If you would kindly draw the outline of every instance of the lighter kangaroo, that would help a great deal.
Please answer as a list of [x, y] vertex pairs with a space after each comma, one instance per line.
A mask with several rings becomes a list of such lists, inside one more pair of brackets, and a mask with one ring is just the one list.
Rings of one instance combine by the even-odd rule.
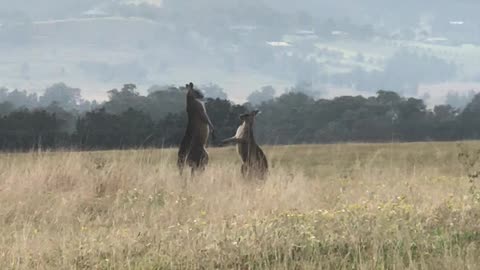
[[240, 119], [242, 122], [237, 131], [235, 136], [223, 141], [224, 144], [231, 143], [236, 143], [238, 153], [243, 163], [241, 169], [242, 175], [246, 178], [253, 178], [264, 179], [268, 171], [268, 162], [264, 153], [255, 140], [253, 129], [255, 118], [259, 111], [255, 109], [255, 111], [241, 115]]
[[208, 163], [209, 159], [208, 153], [206, 147], [210, 131], [212, 131], [212, 137], [214, 128], [208, 116], [203, 100], [204, 96], [200, 91], [194, 89], [192, 82], [186, 85], [187, 90], [186, 99], [186, 109], [188, 116], [188, 121], [186, 131], [179, 148], [178, 155], [177, 165], [182, 175], [186, 163], [192, 168], [192, 176], [196, 170], [204, 170]]

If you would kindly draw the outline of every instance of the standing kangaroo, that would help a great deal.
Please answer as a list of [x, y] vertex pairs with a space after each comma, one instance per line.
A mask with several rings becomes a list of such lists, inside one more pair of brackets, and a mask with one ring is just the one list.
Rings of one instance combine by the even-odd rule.
[[240, 119], [242, 122], [234, 137], [223, 140], [223, 144], [232, 143], [236, 143], [238, 153], [243, 163], [241, 169], [242, 175], [247, 178], [255, 177], [260, 179], [264, 179], [266, 174], [268, 171], [268, 161], [263, 151], [257, 144], [254, 137], [253, 127], [256, 115], [260, 113], [257, 109], [255, 111], [241, 115]]
[[194, 174], [195, 170], [199, 169], [203, 171], [208, 164], [209, 158], [206, 148], [210, 130], [212, 131], [212, 137], [214, 134], [214, 128], [208, 116], [203, 100], [204, 97], [202, 93], [193, 87], [193, 82], [186, 85], [187, 92], [186, 97], [186, 109], [188, 116], [188, 122], [185, 134], [181, 142], [178, 153], [177, 165], [182, 175], [186, 163], [191, 167], [192, 175]]

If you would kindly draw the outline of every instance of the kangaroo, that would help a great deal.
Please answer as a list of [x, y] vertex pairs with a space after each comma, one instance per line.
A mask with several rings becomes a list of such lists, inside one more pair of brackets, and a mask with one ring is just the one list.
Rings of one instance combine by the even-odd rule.
[[179, 147], [177, 165], [182, 175], [186, 163], [191, 167], [192, 176], [195, 170], [199, 169], [203, 171], [207, 165], [209, 160], [208, 151], [207, 153], [206, 146], [211, 129], [212, 132], [212, 136], [214, 136], [214, 127], [208, 116], [203, 100], [204, 97], [202, 93], [194, 88], [193, 83], [186, 84], [187, 93], [186, 96], [186, 109], [188, 117], [188, 122], [186, 130]]
[[243, 163], [241, 169], [242, 175], [246, 178], [256, 177], [263, 180], [268, 171], [268, 161], [263, 151], [257, 144], [254, 137], [253, 128], [256, 115], [260, 113], [257, 109], [255, 111], [241, 115], [240, 119], [242, 122], [237, 131], [235, 136], [222, 141], [223, 144], [232, 143], [237, 144], [237, 151]]

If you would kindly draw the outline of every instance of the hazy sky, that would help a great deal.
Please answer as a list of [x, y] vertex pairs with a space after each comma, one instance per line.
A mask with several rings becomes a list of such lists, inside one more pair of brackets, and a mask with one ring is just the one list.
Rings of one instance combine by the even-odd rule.
[[158, 6], [161, 6], [162, 2], [162, 0], [127, 0], [127, 3], [138, 4], [144, 3]]
[[[399, 91], [409, 95], [430, 96], [430, 102], [440, 102], [448, 91], [466, 91], [477, 87], [480, 77], [475, 59], [480, 58], [480, 20], [476, 13], [480, 7], [480, 1], [466, 0], [459, 1], [433, 0], [424, 1], [344, 0], [333, 1], [327, 0], [231, 0], [45, 0], [41, 1], [23, 0], [10, 1], [0, 0], [0, 86], [40, 91], [49, 85], [61, 81], [83, 90], [83, 94], [90, 98], [105, 98], [106, 91], [126, 83], [135, 83], [144, 89], [153, 84], [183, 84], [189, 80], [200, 84], [216, 83], [225, 88], [231, 98], [242, 102], [250, 92], [267, 85], [274, 85], [280, 94], [284, 89], [306, 81], [310, 83], [312, 90], [324, 96], [361, 93], [373, 93], [380, 89]], [[407, 58], [394, 58], [404, 49], [411, 52]]]

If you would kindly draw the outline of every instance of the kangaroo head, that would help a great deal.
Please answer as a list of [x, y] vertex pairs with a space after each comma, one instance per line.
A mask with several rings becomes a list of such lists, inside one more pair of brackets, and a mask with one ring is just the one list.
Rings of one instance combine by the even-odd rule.
[[188, 83], [190, 84], [186, 84], [186, 88], [188, 92], [187, 91], [187, 96], [190, 97], [197, 99], [203, 99], [204, 97], [204, 96], [200, 90], [194, 89], [194, 86], [192, 82]]
[[256, 115], [260, 114], [260, 111], [258, 110], [254, 110], [254, 111], [240, 115], [240, 119], [242, 122], [246, 122], [247, 124], [252, 125], [254, 122]]

